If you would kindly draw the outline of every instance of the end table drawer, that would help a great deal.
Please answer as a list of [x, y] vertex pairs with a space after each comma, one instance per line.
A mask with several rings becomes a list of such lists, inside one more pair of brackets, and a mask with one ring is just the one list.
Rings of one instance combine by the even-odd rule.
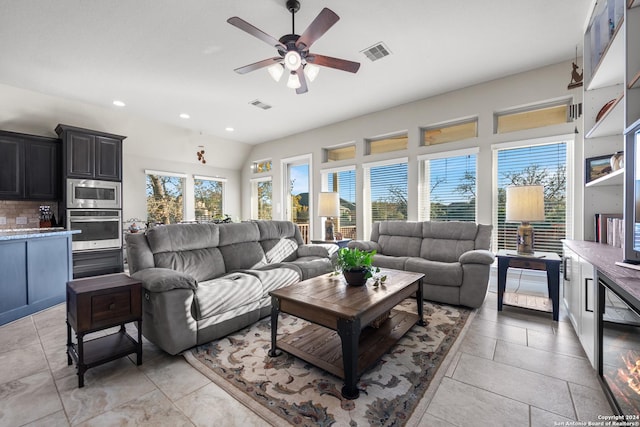
[[106, 320], [118, 318], [122, 316], [129, 316], [131, 313], [131, 297], [129, 289], [126, 289], [121, 291], [102, 295], [94, 295], [91, 299], [91, 323], [93, 324], [102, 322]]

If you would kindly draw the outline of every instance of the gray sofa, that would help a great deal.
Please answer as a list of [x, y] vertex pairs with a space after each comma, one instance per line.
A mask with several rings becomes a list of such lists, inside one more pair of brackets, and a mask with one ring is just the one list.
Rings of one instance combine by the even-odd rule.
[[144, 291], [142, 332], [145, 337], [168, 353], [175, 354], [194, 346], [219, 338], [249, 325], [271, 313], [269, 291], [294, 284], [302, 280], [332, 271], [331, 255], [339, 248], [335, 245], [304, 245], [299, 229], [294, 223], [286, 221], [253, 221], [240, 223], [214, 224], [178, 224], [155, 227], [144, 232], [126, 235], [127, 253], [130, 276], [142, 281]]
[[378, 251], [373, 260], [374, 266], [425, 273], [423, 291], [424, 299], [456, 305], [462, 305], [475, 308], [481, 306], [485, 298], [488, 286], [490, 267], [494, 260], [494, 254], [489, 251], [490, 247], [492, 226], [458, 221], [426, 221], [422, 222], [398, 221], [383, 221], [373, 223], [370, 241], [356, 240], [350, 241], [347, 247]]

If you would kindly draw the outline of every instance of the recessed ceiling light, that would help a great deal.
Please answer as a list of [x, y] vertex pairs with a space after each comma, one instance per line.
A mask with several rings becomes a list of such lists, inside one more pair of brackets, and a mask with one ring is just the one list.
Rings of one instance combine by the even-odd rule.
[[229, 132], [233, 132], [234, 130], [234, 128], [232, 127], [226, 127], [225, 130]]
[[185, 119], [189, 119], [190, 117], [190, 115], [186, 113], [181, 113], [179, 116], [180, 118]]
[[124, 107], [126, 104], [122, 101], [118, 100], [114, 100], [113, 103], [113, 105], [120, 107]]

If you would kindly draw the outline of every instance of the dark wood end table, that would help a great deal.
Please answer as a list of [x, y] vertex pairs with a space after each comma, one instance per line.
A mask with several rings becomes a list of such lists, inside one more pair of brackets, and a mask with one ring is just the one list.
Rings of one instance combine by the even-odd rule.
[[[424, 326], [422, 281], [425, 274], [385, 269], [380, 273], [388, 275], [385, 284], [374, 288], [371, 283], [358, 287], [348, 286], [342, 276], [321, 275], [284, 288], [270, 292], [272, 304], [271, 319], [271, 349], [268, 354], [272, 357], [280, 355], [278, 348], [344, 379], [342, 396], [347, 399], [355, 399], [359, 397], [357, 381], [361, 374], [374, 364], [410, 329], [416, 324]], [[294, 334], [286, 335], [276, 342], [278, 318], [280, 311], [306, 320], [312, 323]], [[396, 305], [413, 295], [417, 298], [417, 315], [401, 310], [392, 310]], [[389, 312], [389, 317], [379, 324], [380, 318], [384, 319]], [[378, 327], [366, 327], [373, 324]]]
[[559, 303], [560, 297], [559, 293], [560, 259], [559, 255], [553, 252], [535, 252], [532, 256], [520, 255], [515, 251], [499, 250], [497, 254], [498, 262], [498, 303], [497, 307], [498, 311], [502, 311], [504, 295], [506, 287], [506, 281], [507, 271], [509, 267], [541, 271], [546, 271], [549, 297], [552, 302], [552, 312], [554, 321], [558, 321], [559, 317]]
[[[75, 361], [77, 365], [78, 387], [84, 387], [84, 375], [87, 369], [135, 353], [137, 354], [137, 366], [142, 364], [142, 283], [122, 273], [73, 280], [67, 283], [67, 357], [68, 365]], [[86, 334], [109, 328], [120, 325], [119, 331], [106, 336], [95, 338], [85, 342], [84, 338]], [[138, 333], [137, 342], [126, 332], [125, 324], [136, 321]], [[76, 343], [72, 342], [71, 329], [76, 332]]]

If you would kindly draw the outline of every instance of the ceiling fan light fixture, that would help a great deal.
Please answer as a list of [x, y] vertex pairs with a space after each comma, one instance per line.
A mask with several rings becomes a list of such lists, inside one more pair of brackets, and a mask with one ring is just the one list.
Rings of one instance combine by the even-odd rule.
[[288, 51], [284, 57], [285, 66], [291, 71], [295, 71], [296, 70], [300, 67], [302, 60], [300, 54], [296, 51]]
[[284, 65], [280, 63], [277, 63], [267, 68], [267, 70], [272, 78], [277, 82], [280, 80], [284, 72]]
[[307, 63], [304, 67], [304, 71], [305, 75], [310, 82], [313, 82], [319, 73], [320, 69], [321, 68], [311, 63]]
[[296, 72], [292, 71], [291, 72], [288, 79], [287, 86], [288, 87], [292, 89], [297, 89], [301, 87], [301, 84]]

